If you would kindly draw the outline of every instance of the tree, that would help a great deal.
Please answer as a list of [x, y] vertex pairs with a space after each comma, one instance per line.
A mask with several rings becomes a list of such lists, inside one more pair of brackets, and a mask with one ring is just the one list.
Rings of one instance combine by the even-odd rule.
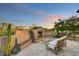
[[36, 24], [32, 24], [32, 27], [36, 27], [38, 25]]
[[61, 31], [72, 31], [73, 38], [74, 40], [74, 37], [75, 31], [79, 30], [79, 17], [75, 16], [73, 16], [65, 20], [59, 22], [55, 24], [55, 26], [56, 30]]
[[63, 31], [64, 29], [64, 25], [65, 27], [64, 23], [65, 22], [60, 20], [60, 19], [57, 19], [61, 22], [55, 23], [55, 28], [58, 34], [59, 31]]

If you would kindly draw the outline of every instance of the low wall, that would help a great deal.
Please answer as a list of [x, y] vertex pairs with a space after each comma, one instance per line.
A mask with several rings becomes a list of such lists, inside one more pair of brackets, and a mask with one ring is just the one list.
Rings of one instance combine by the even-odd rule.
[[[3, 53], [4, 49], [5, 45], [6, 47], [7, 40], [6, 42], [7, 36], [3, 36], [1, 37], [0, 38], [0, 53]], [[30, 39], [27, 40], [27, 39], [19, 43], [18, 44], [20, 45], [21, 49], [23, 49], [32, 43], [32, 40]], [[16, 36], [14, 35], [12, 35], [11, 38], [11, 50], [15, 45], [15, 40]]]
[[79, 35], [74, 35], [74, 39], [73, 38], [73, 36], [69, 36], [69, 39], [72, 40], [78, 41], [79, 43]]
[[4, 36], [2, 37], [0, 37], [0, 53], [3, 53], [5, 45], [6, 45], [6, 38], [8, 37]]
[[32, 43], [32, 40], [31, 39], [27, 39], [29, 40], [25, 40], [24, 42], [19, 43], [21, 50], [23, 49]]
[[[3, 53], [5, 47], [7, 43], [7, 36], [3, 36], [1, 37], [0, 38], [0, 53]], [[11, 37], [11, 50], [15, 44], [15, 36], [13, 34]]]
[[17, 44], [19, 44], [21, 48], [22, 49], [26, 47], [33, 42], [32, 41], [30, 38], [29, 31], [28, 29], [17, 29], [16, 31], [16, 35], [15, 33], [17, 40]]

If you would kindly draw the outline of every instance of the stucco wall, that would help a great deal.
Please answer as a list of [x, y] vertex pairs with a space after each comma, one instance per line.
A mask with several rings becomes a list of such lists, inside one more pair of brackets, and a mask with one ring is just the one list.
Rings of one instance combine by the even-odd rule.
[[29, 31], [27, 30], [16, 30], [16, 35], [15, 33], [18, 43], [17, 41], [18, 44], [27, 40], [30, 39]]
[[30, 43], [31, 45], [32, 40], [30, 38], [29, 30], [25, 29], [19, 29], [21, 30], [16, 30], [16, 35], [15, 33], [17, 40], [17, 44], [20, 44], [21, 49], [22, 49], [29, 45]]
[[[21, 47], [22, 50], [24, 47], [28, 46], [29, 44], [31, 44], [30, 35], [29, 35], [29, 31], [28, 30], [16, 30], [16, 34], [11, 36], [11, 48], [13, 48], [14, 45], [15, 45], [15, 39], [17, 37], [18, 40], [17, 41], [19, 45], [21, 43], [25, 42]], [[0, 53], [3, 52], [4, 48], [6, 44], [6, 39], [7, 39], [7, 36], [2, 36], [2, 37], [0, 37]], [[28, 40], [28, 41], [27, 41]], [[26, 41], [26, 42], [25, 42]]]
[[44, 32], [44, 36], [47, 37], [48, 36], [52, 36], [52, 31], [50, 30], [45, 30]]
[[2, 36], [1, 38], [0, 36], [0, 53], [2, 53], [6, 44], [6, 39], [7, 37], [6, 36]]

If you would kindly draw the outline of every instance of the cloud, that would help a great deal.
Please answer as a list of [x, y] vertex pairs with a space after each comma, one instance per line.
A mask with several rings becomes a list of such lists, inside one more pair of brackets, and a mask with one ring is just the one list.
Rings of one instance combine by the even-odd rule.
[[55, 27], [53, 25], [52, 23], [45, 23], [45, 21], [42, 25], [42, 27], [50, 29]]
[[52, 23], [55, 24], [53, 23], [58, 22], [58, 19], [62, 19], [63, 17], [64, 16], [53, 14], [48, 14], [48, 15], [44, 17], [43, 21], [46, 23]]
[[42, 26], [46, 28], [53, 28], [54, 27], [54, 23], [58, 21], [58, 19], [62, 19], [63, 17], [64, 16], [53, 14], [48, 14], [48, 15], [44, 17], [43, 21]]
[[58, 19], [62, 19], [64, 17], [60, 15], [50, 14], [46, 16], [45, 19], [45, 20], [54, 21], [58, 21]]

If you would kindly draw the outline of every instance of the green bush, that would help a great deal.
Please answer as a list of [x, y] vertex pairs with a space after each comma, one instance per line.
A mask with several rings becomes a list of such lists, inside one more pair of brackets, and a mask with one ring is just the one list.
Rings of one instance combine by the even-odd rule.
[[54, 31], [52, 31], [52, 36], [55, 37], [57, 33]]

